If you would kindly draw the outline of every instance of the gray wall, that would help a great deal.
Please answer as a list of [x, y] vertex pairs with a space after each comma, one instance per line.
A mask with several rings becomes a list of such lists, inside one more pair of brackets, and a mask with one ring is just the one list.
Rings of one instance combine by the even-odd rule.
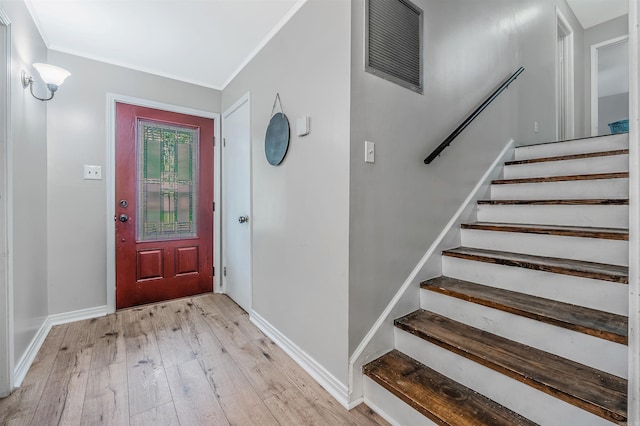
[[47, 195], [47, 247], [49, 255], [49, 313], [53, 314], [106, 305], [106, 237], [106, 186], [106, 180], [95, 181], [83, 180], [83, 164], [101, 165], [106, 177], [106, 94], [113, 93], [213, 112], [220, 112], [221, 91], [206, 88], [50, 50], [48, 58], [49, 63], [68, 69], [72, 73], [48, 106]]
[[[584, 30], [584, 63], [585, 81], [584, 88], [586, 108], [585, 109], [585, 131], [590, 135], [591, 127], [591, 107], [590, 103], [591, 95], [591, 45], [599, 43], [628, 34], [628, 15], [624, 15], [619, 17]], [[605, 125], [605, 131], [609, 128]]]
[[[223, 91], [222, 106], [224, 111], [247, 92], [251, 92], [251, 124], [253, 207], [253, 310], [313, 358], [343, 383], [347, 383], [348, 260], [349, 206], [349, 68], [350, 8], [348, 0], [310, 0], [298, 12], [231, 83]], [[277, 167], [270, 166], [264, 157], [264, 138], [276, 92], [280, 94], [284, 110], [293, 126], [289, 150], [282, 164]], [[311, 134], [302, 138], [295, 137], [295, 118], [309, 113], [311, 120]]]
[[[425, 95], [416, 94], [363, 71], [363, 0], [352, 2], [352, 28], [350, 226], [349, 349], [352, 353], [423, 255], [503, 147], [513, 138], [517, 144], [555, 140], [555, 79], [556, 11], [554, 1], [468, 0], [414, 0], [425, 11]], [[431, 165], [424, 165], [423, 160], [482, 100], [519, 66], [526, 67], [525, 73]], [[583, 128], [582, 92], [583, 78], [578, 65], [576, 80], [576, 113], [578, 128]], [[376, 142], [376, 164], [364, 164], [363, 159], [364, 140]], [[582, 33], [576, 30], [576, 65], [582, 63]], [[560, 8], [575, 29], [582, 28], [563, 1]], [[540, 123], [540, 133], [533, 133], [534, 120]]]
[[13, 153], [12, 159], [13, 167], [13, 264], [14, 358], [17, 363], [47, 316], [47, 234], [46, 230], [47, 200], [47, 181], [46, 104], [33, 98], [28, 90], [22, 88], [20, 77], [22, 69], [31, 74], [37, 73], [31, 64], [35, 62], [46, 62], [46, 48], [23, 2], [11, 1], [0, 1], [0, 7], [5, 11], [12, 23], [12, 38], [11, 101]]
[[609, 123], [615, 122], [620, 120], [629, 119], [629, 93], [627, 92], [599, 98], [598, 105], [599, 110], [598, 121], [598, 130], [601, 135], [605, 135], [610, 134]]

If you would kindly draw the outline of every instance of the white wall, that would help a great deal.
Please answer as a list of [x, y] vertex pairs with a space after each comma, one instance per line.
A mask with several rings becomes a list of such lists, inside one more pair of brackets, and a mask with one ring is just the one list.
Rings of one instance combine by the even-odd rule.
[[[351, 145], [349, 347], [352, 353], [431, 244], [511, 137], [519, 144], [555, 140], [555, 82], [556, 6], [553, 0], [482, 0], [413, 0], [424, 12], [424, 76], [425, 86], [424, 95], [419, 95], [363, 71], [363, 0], [352, 2], [352, 32]], [[423, 165], [424, 158], [509, 75], [521, 65], [527, 69], [432, 165]], [[576, 86], [577, 130], [583, 127], [582, 74], [578, 71]], [[376, 142], [376, 164], [364, 164], [363, 159], [364, 140]], [[563, 0], [560, 8], [576, 30], [582, 28]], [[582, 34], [576, 31], [576, 63], [582, 64]], [[540, 123], [540, 133], [533, 133], [533, 121]]]
[[[247, 92], [251, 91], [251, 117], [253, 208], [253, 310], [325, 368], [343, 384], [347, 383], [348, 358], [347, 341], [348, 302], [349, 170], [349, 68], [350, 8], [348, 0], [309, 0], [231, 83], [223, 91], [222, 110], [226, 109]], [[280, 94], [284, 111], [291, 123], [304, 114], [311, 116], [311, 134], [302, 138], [297, 137], [293, 129], [287, 156], [279, 167], [273, 167], [267, 163], [264, 152], [265, 134], [276, 93]]]
[[47, 247], [49, 255], [48, 281], [49, 289], [49, 313], [53, 314], [106, 305], [106, 219], [106, 180], [83, 180], [83, 164], [99, 165], [103, 167], [103, 176], [106, 176], [106, 94], [113, 93], [212, 112], [220, 112], [220, 91], [206, 88], [50, 50], [48, 57], [49, 63], [68, 69], [71, 73], [48, 107], [47, 196]]
[[11, 1], [0, 1], [0, 7], [6, 12], [12, 24], [11, 115], [13, 150], [13, 177], [13, 249], [13, 270], [14, 358], [16, 362], [20, 359], [31, 341], [47, 316], [47, 243], [46, 220], [47, 208], [46, 197], [47, 161], [46, 126], [46, 105], [32, 97], [28, 90], [22, 88], [20, 74], [25, 69], [30, 75], [35, 73], [31, 63], [46, 61], [46, 48], [23, 2]]

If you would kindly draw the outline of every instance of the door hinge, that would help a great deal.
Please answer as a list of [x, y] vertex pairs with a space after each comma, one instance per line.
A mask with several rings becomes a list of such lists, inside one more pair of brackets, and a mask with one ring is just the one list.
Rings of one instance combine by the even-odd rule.
[[216, 212], [215, 211], [215, 202], [213, 202], [212, 205], [212, 211]]
[[223, 147], [226, 147], [226, 138], [223, 138]]
[[223, 276], [225, 276], [226, 278], [227, 272], [227, 268], [225, 267], [223, 267]]
[[215, 148], [216, 142], [216, 140], [215, 136], [211, 139], [213, 139], [213, 145]]
[[215, 276], [215, 266], [213, 266], [212, 269], [212, 275]]

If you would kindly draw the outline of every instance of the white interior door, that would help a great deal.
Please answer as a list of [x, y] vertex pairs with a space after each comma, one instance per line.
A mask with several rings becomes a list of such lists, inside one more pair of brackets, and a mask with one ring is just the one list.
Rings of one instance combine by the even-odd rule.
[[252, 297], [252, 251], [251, 242], [252, 228], [251, 205], [251, 166], [250, 111], [250, 98], [248, 93], [224, 113], [222, 122], [223, 132], [223, 224], [222, 228], [223, 242], [223, 290], [246, 311], [250, 313]]

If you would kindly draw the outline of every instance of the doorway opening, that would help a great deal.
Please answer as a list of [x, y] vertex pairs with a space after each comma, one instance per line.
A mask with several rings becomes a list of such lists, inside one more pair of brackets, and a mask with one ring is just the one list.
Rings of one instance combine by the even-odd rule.
[[611, 133], [608, 124], [629, 118], [629, 55], [628, 36], [621, 36], [591, 46], [591, 136], [607, 135]]
[[565, 140], [574, 138], [575, 131], [574, 116], [574, 37], [573, 30], [568, 21], [564, 16], [559, 9], [556, 9], [557, 27], [556, 72], [556, 110], [557, 114], [556, 125], [556, 136], [558, 140]]

